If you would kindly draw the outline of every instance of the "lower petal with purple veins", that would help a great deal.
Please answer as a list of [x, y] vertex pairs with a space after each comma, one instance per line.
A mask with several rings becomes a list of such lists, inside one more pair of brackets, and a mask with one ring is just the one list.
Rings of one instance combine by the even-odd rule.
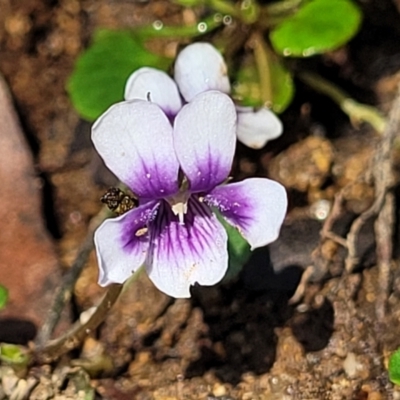
[[217, 207], [228, 223], [237, 228], [242, 235], [249, 243], [252, 249], [263, 246], [276, 240], [287, 210], [287, 199], [286, 192], [283, 186], [276, 182], [265, 178], [251, 178], [240, 182], [218, 187], [213, 190], [204, 198], [204, 202], [213, 207]]
[[227, 235], [224, 229], [207, 205], [200, 202], [193, 196], [189, 201], [183, 224], [179, 222], [178, 216], [174, 215], [169, 204], [165, 202], [161, 204], [157, 217], [150, 225], [151, 236], [149, 253], [146, 262], [147, 271], [150, 278], [159, 289], [169, 295], [177, 298], [190, 297], [190, 286], [197, 282], [201, 285], [213, 285], [220, 281], [225, 274], [228, 266], [227, 241]]
[[132, 273], [142, 266], [145, 260], [149, 246], [149, 235], [147, 226], [150, 221], [155, 218], [159, 206], [159, 202], [149, 202], [124, 214], [118, 218], [108, 219], [96, 230], [94, 238], [99, 268], [99, 285], [106, 286], [112, 283], [122, 283], [128, 279]]

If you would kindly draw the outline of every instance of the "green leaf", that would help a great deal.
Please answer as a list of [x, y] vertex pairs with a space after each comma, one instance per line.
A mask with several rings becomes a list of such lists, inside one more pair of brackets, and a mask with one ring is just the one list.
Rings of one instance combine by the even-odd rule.
[[271, 31], [270, 36], [271, 43], [277, 52], [285, 56], [302, 57], [306, 57], [336, 49], [350, 40], [357, 32], [360, 26], [362, 16], [358, 7], [350, 0], [312, 0], [304, 5], [297, 13], [287, 18]]
[[229, 259], [228, 270], [224, 278], [225, 281], [235, 278], [241, 271], [245, 264], [249, 259], [251, 255], [250, 247], [246, 240], [241, 235], [236, 228], [227, 223], [217, 210], [213, 210], [216, 214], [218, 219], [221, 223], [225, 229], [228, 235], [228, 249]]
[[67, 90], [74, 106], [80, 115], [87, 120], [93, 120], [100, 116], [108, 107], [115, 103], [123, 100], [124, 89], [126, 81], [131, 73], [141, 67], [146, 66], [167, 69], [172, 61], [147, 51], [142, 42], [129, 31], [98, 30], [94, 37], [93, 44], [77, 59], [75, 67], [67, 83]]
[[23, 366], [28, 364], [29, 358], [24, 348], [20, 346], [11, 344], [4, 343], [0, 345], [0, 360], [5, 363], [12, 365], [19, 366]]
[[400, 386], [400, 348], [399, 348], [390, 356], [389, 363], [389, 378], [391, 382], [395, 384]]
[[8, 300], [8, 290], [4, 286], [0, 285], [0, 310], [5, 307], [6, 304]]
[[258, 107], [262, 106], [263, 100], [262, 102], [261, 95], [260, 86], [258, 76], [258, 72], [256, 67], [253, 63], [252, 65], [246, 65], [240, 68], [237, 75], [236, 79], [237, 79], [232, 87], [232, 93], [233, 97], [238, 99], [241, 105], [246, 106]]
[[276, 57], [270, 57], [270, 68], [272, 91], [273, 96], [272, 103], [272, 110], [276, 113], [282, 113], [290, 104], [293, 98], [295, 90], [294, 82], [290, 73], [285, 67], [280, 60]]
[[[271, 109], [276, 113], [282, 113], [290, 104], [293, 98], [294, 92], [294, 83], [290, 73], [276, 56], [272, 55], [268, 59], [269, 63], [271, 82], [272, 100]], [[241, 104], [245, 106], [259, 107], [263, 105], [261, 94], [257, 68], [254, 64], [254, 58], [247, 60], [246, 64], [239, 71], [237, 77], [237, 81], [233, 87], [233, 96], [239, 99]]]

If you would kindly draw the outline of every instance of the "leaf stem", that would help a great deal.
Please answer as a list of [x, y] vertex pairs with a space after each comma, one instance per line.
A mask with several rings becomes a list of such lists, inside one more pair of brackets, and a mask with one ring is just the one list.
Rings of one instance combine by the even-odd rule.
[[214, 10], [223, 14], [227, 14], [239, 19], [241, 18], [241, 14], [237, 7], [232, 3], [228, 1], [224, 0], [205, 0], [205, 4]]
[[292, 15], [298, 10], [300, 6], [308, 0], [286, 0], [272, 3], [260, 8], [259, 16], [258, 21], [259, 26], [265, 29], [269, 29], [277, 25], [283, 21], [288, 17]]
[[189, 38], [199, 36], [208, 33], [217, 28], [223, 24], [222, 18], [217, 18], [217, 14], [213, 14], [212, 16], [205, 18], [194, 25], [188, 26], [163, 26], [162, 24], [158, 27], [156, 23], [150, 26], [145, 26], [133, 29], [134, 36], [140, 36], [145, 39], [156, 38]]
[[338, 104], [344, 113], [348, 115], [352, 123], [357, 124], [364, 122], [368, 123], [380, 134], [382, 134], [385, 128], [386, 120], [384, 116], [375, 107], [360, 103], [351, 98], [350, 95], [327, 80], [313, 73], [307, 72], [302, 72], [297, 75], [305, 83], [317, 91], [326, 95]]
[[268, 15], [275, 16], [281, 16], [285, 14], [291, 13], [297, 10], [305, 1], [306, 0], [286, 0], [282, 1], [276, 2], [265, 6], [264, 9]]
[[260, 32], [256, 31], [253, 35], [250, 42], [253, 48], [255, 60], [256, 65], [258, 73], [260, 85], [260, 96], [265, 106], [269, 106], [272, 102], [273, 97], [272, 93], [271, 76], [270, 66], [268, 58], [268, 51], [262, 35]]

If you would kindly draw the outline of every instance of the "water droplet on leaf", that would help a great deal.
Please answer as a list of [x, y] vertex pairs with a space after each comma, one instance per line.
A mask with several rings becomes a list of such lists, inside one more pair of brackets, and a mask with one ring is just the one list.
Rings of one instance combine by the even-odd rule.
[[225, 15], [223, 18], [223, 23], [226, 25], [230, 25], [232, 22], [232, 17], [229, 15]]
[[293, 53], [292, 52], [289, 48], [285, 48], [283, 51], [283, 55], [285, 56], [289, 56]]
[[200, 22], [197, 26], [197, 30], [202, 33], [206, 32], [208, 28], [206, 23], [204, 22]]
[[154, 21], [152, 25], [155, 30], [160, 31], [160, 30], [164, 28], [163, 27], [164, 25], [162, 21], [158, 20]]

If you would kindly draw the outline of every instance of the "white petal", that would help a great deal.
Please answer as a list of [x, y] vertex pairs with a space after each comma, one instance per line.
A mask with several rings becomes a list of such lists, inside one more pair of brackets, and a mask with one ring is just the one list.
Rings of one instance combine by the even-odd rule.
[[162, 198], [175, 193], [178, 189], [178, 176], [179, 166], [173, 146], [172, 127], [167, 117], [157, 105], [146, 101], [138, 100], [132, 100], [116, 104], [108, 109], [96, 122], [92, 129], [92, 140], [98, 152], [109, 169], [136, 194], [140, 197], [148, 199]]
[[191, 102], [184, 106], [175, 119], [173, 136], [175, 151], [183, 171], [190, 181], [190, 189], [194, 192], [208, 191], [225, 180], [230, 172], [236, 144], [236, 113], [234, 105], [230, 97], [218, 91], [210, 91], [199, 94]]
[[190, 101], [199, 93], [209, 90], [218, 90], [226, 93], [230, 93], [230, 86], [226, 63], [221, 55], [211, 44], [198, 42], [190, 45], [183, 49], [179, 54], [175, 63], [175, 72], [174, 77], [181, 93], [186, 101]]
[[159, 105], [168, 116], [175, 116], [183, 105], [175, 82], [163, 71], [147, 67], [143, 67], [134, 72], [129, 78], [125, 87], [125, 99], [128, 100], [139, 99], [153, 102]]
[[256, 111], [250, 108], [237, 107], [238, 113], [238, 121], [237, 134], [238, 140], [250, 148], [259, 149], [265, 146], [267, 142], [276, 138], [282, 134], [283, 128], [282, 124], [278, 117], [271, 111], [267, 108], [264, 107]]

